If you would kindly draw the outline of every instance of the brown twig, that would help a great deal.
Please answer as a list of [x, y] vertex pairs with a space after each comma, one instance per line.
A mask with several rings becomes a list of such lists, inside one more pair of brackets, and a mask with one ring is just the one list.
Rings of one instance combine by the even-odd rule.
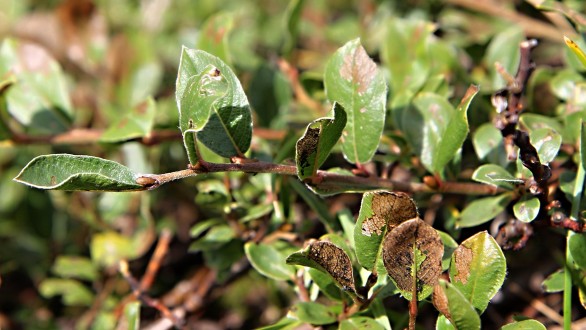
[[[104, 131], [97, 129], [73, 129], [64, 133], [52, 135], [28, 135], [20, 133], [13, 133], [11, 140], [4, 141], [3, 143], [17, 145], [31, 145], [40, 144], [63, 145], [90, 145], [98, 143]], [[150, 134], [141, 138], [133, 139], [130, 141], [135, 141], [148, 146], [159, 144], [163, 142], [181, 140], [181, 133], [177, 130], [161, 130], [159, 131], [154, 131]]]
[[156, 247], [152, 257], [149, 262], [145, 275], [141, 279], [139, 287], [143, 291], [147, 290], [151, 287], [157, 273], [161, 265], [163, 259], [167, 253], [170, 242], [172, 238], [172, 232], [168, 229], [163, 229], [160, 235], [159, 240]]

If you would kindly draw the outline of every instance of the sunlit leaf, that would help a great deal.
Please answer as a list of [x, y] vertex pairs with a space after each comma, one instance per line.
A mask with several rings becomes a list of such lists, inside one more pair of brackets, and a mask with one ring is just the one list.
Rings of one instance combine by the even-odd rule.
[[538, 198], [532, 197], [533, 198], [525, 199], [521, 200], [514, 205], [513, 208], [514, 214], [517, 219], [526, 222], [530, 222], [534, 220], [537, 216], [539, 212], [540, 206], [540, 202]]
[[466, 206], [462, 211], [456, 223], [457, 226], [463, 228], [476, 226], [484, 223], [494, 218], [505, 209], [512, 198], [511, 193], [504, 193], [497, 196], [480, 198], [473, 201]]
[[456, 329], [480, 329], [480, 318], [473, 306], [461, 292], [452, 284], [440, 278], [439, 284], [435, 286], [433, 293], [433, 303], [437, 310], [445, 316]]
[[152, 98], [148, 98], [147, 100], [137, 105], [113, 124], [101, 135], [99, 140], [102, 142], [119, 142], [146, 136], [150, 134], [153, 126], [156, 112], [156, 106], [155, 102]]
[[531, 320], [524, 320], [507, 324], [502, 327], [501, 330], [546, 330], [546, 327], [541, 323], [539, 321], [530, 319]]
[[94, 299], [94, 294], [84, 285], [76, 280], [68, 279], [49, 278], [42, 281], [39, 285], [39, 293], [46, 298], [50, 298], [58, 295], [62, 295], [64, 304], [70, 306], [90, 306]]
[[489, 184], [499, 187], [509, 189], [513, 188], [517, 185], [522, 184], [524, 181], [520, 179], [516, 178], [505, 169], [499, 165], [491, 164], [486, 164], [477, 168], [472, 175], [472, 179], [478, 182]]
[[299, 320], [310, 324], [317, 325], [323, 325], [333, 323], [337, 320], [337, 315], [340, 311], [340, 307], [335, 305], [331, 306], [326, 306], [316, 302], [299, 302], [291, 307], [289, 314], [293, 317]]
[[295, 268], [286, 264], [285, 261], [286, 255], [282, 254], [276, 248], [271, 245], [265, 244], [256, 244], [252, 242], [249, 242], [244, 245], [246, 255], [252, 266], [261, 274], [275, 280], [289, 280], [295, 277]]

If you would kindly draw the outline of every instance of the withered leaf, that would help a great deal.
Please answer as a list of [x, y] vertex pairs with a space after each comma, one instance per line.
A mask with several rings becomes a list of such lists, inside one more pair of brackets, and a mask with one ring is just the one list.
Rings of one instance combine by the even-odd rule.
[[308, 255], [309, 258], [314, 261], [327, 271], [341, 286], [345, 290], [354, 292], [356, 291], [352, 265], [349, 257], [344, 250], [332, 243], [327, 241], [319, 241], [313, 243], [309, 246]]
[[383, 227], [387, 224], [387, 230], [390, 231], [404, 221], [418, 217], [418, 214], [416, 206], [413, 200], [407, 194], [399, 192], [391, 192], [382, 191], [374, 193], [371, 203], [372, 216], [364, 220], [362, 224], [362, 235], [371, 236], [372, 234], [379, 235], [383, 234]]
[[412, 286], [416, 284], [417, 300], [423, 299], [431, 293], [435, 285], [437, 284], [442, 271], [441, 262], [444, 248], [439, 235], [434, 228], [430, 226], [420, 219], [416, 218], [403, 222], [386, 235], [383, 245], [383, 260], [386, 270], [401, 292], [407, 299], [411, 299], [411, 293], [414, 291]]

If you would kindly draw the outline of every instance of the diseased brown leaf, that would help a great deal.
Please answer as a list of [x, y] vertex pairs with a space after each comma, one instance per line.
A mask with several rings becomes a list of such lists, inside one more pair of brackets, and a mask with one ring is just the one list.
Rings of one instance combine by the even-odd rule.
[[418, 212], [415, 203], [407, 194], [399, 192], [386, 192], [382, 191], [376, 193], [372, 198], [371, 207], [373, 216], [364, 220], [362, 227], [362, 235], [371, 236], [372, 234], [381, 235], [383, 231], [383, 227], [387, 224], [387, 230], [389, 231], [393, 230], [396, 226], [407, 220], [418, 217]]
[[472, 250], [465, 246], [461, 245], [453, 252], [453, 257], [455, 262], [457, 273], [454, 278], [456, 280], [462, 283], [462, 284], [466, 284], [468, 280], [470, 274], [471, 262], [474, 254]]
[[368, 55], [365, 49], [360, 45], [356, 49], [354, 53], [346, 55], [344, 58], [344, 63], [340, 70], [340, 75], [345, 79], [355, 82], [358, 86], [357, 90], [359, 94], [363, 94], [369, 87], [376, 74], [377, 66]]
[[317, 263], [327, 271], [343, 288], [345, 290], [356, 292], [355, 282], [354, 281], [352, 265], [350, 259], [344, 250], [330, 242], [324, 241], [313, 242], [310, 246], [308, 257]]
[[444, 248], [439, 235], [434, 228], [430, 226], [420, 219], [416, 218], [411, 220], [406, 221], [397, 226], [394, 230], [388, 233], [383, 244], [383, 261], [388, 273], [395, 282], [404, 295], [409, 292], [413, 292], [413, 286], [415, 282], [413, 277], [416, 276], [416, 280], [418, 300], [431, 292], [433, 286], [437, 284], [442, 271], [441, 262]]

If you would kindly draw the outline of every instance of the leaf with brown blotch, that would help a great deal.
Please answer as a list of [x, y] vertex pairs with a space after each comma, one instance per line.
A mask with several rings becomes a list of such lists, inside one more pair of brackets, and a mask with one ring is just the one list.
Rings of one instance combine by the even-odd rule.
[[418, 217], [418, 212], [415, 203], [407, 194], [399, 192], [389, 192], [381, 191], [374, 193], [371, 203], [372, 216], [364, 220], [361, 227], [363, 235], [370, 236], [373, 234], [380, 235], [383, 233], [383, 226], [387, 225], [387, 231], [390, 231], [404, 221]]
[[388, 233], [383, 244], [383, 262], [388, 273], [397, 286], [403, 296], [411, 300], [413, 289], [413, 285], [416, 285], [417, 300], [421, 300], [431, 294], [433, 287], [437, 284], [442, 271], [441, 262], [444, 248], [439, 235], [435, 229], [420, 219], [416, 218], [402, 223]]

